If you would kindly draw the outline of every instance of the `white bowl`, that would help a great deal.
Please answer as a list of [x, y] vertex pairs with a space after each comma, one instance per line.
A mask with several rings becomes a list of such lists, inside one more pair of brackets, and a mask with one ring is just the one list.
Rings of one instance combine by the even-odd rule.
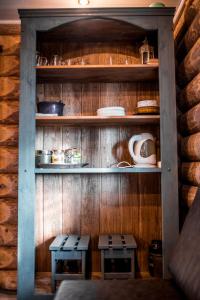
[[111, 109], [114, 110], [112, 109], [117, 110], [124, 110], [124, 107], [118, 106], [113, 106], [109, 107], [104, 107], [97, 109], [100, 110], [109, 110]]
[[125, 116], [125, 109], [122, 107], [118, 107], [115, 106], [111, 107], [107, 107], [101, 108], [97, 110], [97, 115], [100, 116]]

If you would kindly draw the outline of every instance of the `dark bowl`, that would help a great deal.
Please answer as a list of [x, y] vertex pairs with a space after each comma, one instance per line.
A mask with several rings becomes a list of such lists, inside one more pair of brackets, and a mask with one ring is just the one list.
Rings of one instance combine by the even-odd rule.
[[57, 115], [62, 116], [63, 114], [63, 110], [65, 103], [64, 105], [61, 101], [57, 102], [42, 101], [37, 104], [38, 111], [39, 113], [48, 114], [59, 114]]

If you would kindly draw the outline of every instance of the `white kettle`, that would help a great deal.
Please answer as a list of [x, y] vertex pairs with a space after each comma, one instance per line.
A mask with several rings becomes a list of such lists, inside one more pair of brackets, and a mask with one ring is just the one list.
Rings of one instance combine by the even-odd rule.
[[152, 134], [148, 133], [141, 133], [143, 134], [133, 135], [131, 138], [128, 145], [130, 154], [137, 167], [155, 167], [156, 165], [156, 150], [155, 139]]

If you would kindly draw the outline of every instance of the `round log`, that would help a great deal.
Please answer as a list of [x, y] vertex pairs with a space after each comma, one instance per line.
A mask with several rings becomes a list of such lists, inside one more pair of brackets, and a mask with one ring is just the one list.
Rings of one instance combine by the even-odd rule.
[[0, 123], [3, 124], [14, 124], [18, 123], [19, 117], [19, 101], [0, 101]]
[[198, 0], [194, 0], [191, 5], [187, 8], [187, 10], [185, 14], [185, 20], [187, 25], [189, 26], [194, 19], [195, 17], [198, 13], [200, 9], [200, 1]]
[[181, 86], [185, 86], [187, 82], [191, 81], [200, 71], [200, 38], [198, 38], [198, 39], [183, 61], [180, 65], [178, 71], [178, 77], [179, 85]]
[[17, 200], [15, 199], [0, 199], [0, 224], [8, 223], [9, 224], [17, 224], [17, 213], [18, 215], [17, 206]]
[[181, 156], [186, 159], [190, 161], [200, 161], [200, 132], [198, 133], [197, 133], [187, 137], [181, 139]]
[[17, 251], [16, 247], [0, 247], [0, 269], [4, 269], [8, 270], [17, 269]]
[[188, 84], [183, 90], [178, 93], [177, 99], [177, 103], [180, 110], [184, 112], [188, 110], [200, 102], [200, 72], [198, 75], [194, 77], [192, 81], [188, 83]]
[[[0, 35], [0, 41], [1, 55], [19, 55], [20, 43], [20, 36], [18, 36]], [[3, 26], [6, 27], [8, 26]]]
[[15, 77], [0, 77], [0, 87], [1, 85], [0, 93], [0, 97], [3, 98], [18, 99], [19, 97], [19, 79]]
[[0, 140], [0, 146], [16, 146], [18, 143], [18, 126], [16, 125], [0, 125], [0, 133], [1, 131]]
[[18, 190], [17, 175], [0, 174], [0, 198], [17, 198]]
[[[178, 10], [175, 15], [175, 19], [174, 26], [175, 26], [174, 31], [174, 36], [175, 40], [179, 42], [179, 41], [181, 38], [181, 37], [185, 31], [186, 26], [189, 26], [188, 24], [186, 25], [185, 19], [186, 17], [187, 11], [190, 5], [192, 4], [193, 0], [188, 0], [184, 2], [183, 6], [178, 8]], [[177, 14], [178, 12], [178, 16]]]
[[0, 76], [19, 76], [19, 58], [16, 56], [0, 56]]
[[17, 271], [11, 271], [5, 270], [7, 271], [0, 271], [0, 288], [6, 290], [10, 290], [15, 291], [17, 288]]
[[189, 207], [191, 207], [192, 204], [194, 200], [198, 190], [198, 187], [195, 186], [183, 185], [181, 189], [181, 197], [183, 202]]
[[200, 186], [200, 162], [184, 162], [183, 164], [182, 162], [181, 174], [183, 181], [187, 182], [194, 186]]
[[0, 172], [3, 173], [17, 173], [18, 171], [18, 149], [13, 147], [0, 147]]
[[200, 132], [200, 103], [199, 103], [187, 112], [184, 114], [182, 116], [179, 121], [179, 125], [182, 135], [192, 134], [195, 133]]
[[6, 224], [4, 225], [0, 225], [0, 246], [17, 246], [17, 226], [15, 225]]
[[[181, 18], [182, 20], [182, 33], [179, 38], [180, 39], [176, 39], [176, 58], [179, 63], [182, 61], [192, 47], [195, 43], [199, 37], [200, 23], [200, 13], [198, 13], [194, 19], [192, 23], [188, 29], [188, 25], [184, 22], [184, 13]], [[175, 35], [176, 37], [177, 28], [175, 28]]]
[[12, 23], [14, 24], [6, 24], [6, 27], [5, 24], [0, 24], [0, 33], [1, 37], [2, 35], [11, 36], [17, 36], [15, 35], [19, 36], [21, 33], [21, 26], [22, 25], [18, 24]]
[[185, 48], [188, 52], [191, 49], [199, 37], [200, 35], [200, 10], [194, 19], [187, 32], [184, 37], [183, 42]]

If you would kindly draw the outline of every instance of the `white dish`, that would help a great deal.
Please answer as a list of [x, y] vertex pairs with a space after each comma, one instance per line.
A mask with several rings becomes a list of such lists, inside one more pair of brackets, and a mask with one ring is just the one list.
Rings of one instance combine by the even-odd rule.
[[144, 107], [150, 107], [148, 106], [153, 107], [158, 107], [158, 105], [157, 100], [140, 100], [142, 101], [138, 101], [137, 104], [137, 108]]
[[102, 112], [104, 113], [100, 112], [97, 112], [97, 115], [100, 116], [125, 116], [125, 112]]
[[122, 107], [118, 107], [115, 106], [111, 107], [107, 107], [101, 108], [97, 110], [97, 115], [100, 116], [125, 116], [125, 109]]
[[97, 109], [100, 110], [124, 110], [124, 107], [116, 106], [112, 106], [110, 107], [104, 107]]

